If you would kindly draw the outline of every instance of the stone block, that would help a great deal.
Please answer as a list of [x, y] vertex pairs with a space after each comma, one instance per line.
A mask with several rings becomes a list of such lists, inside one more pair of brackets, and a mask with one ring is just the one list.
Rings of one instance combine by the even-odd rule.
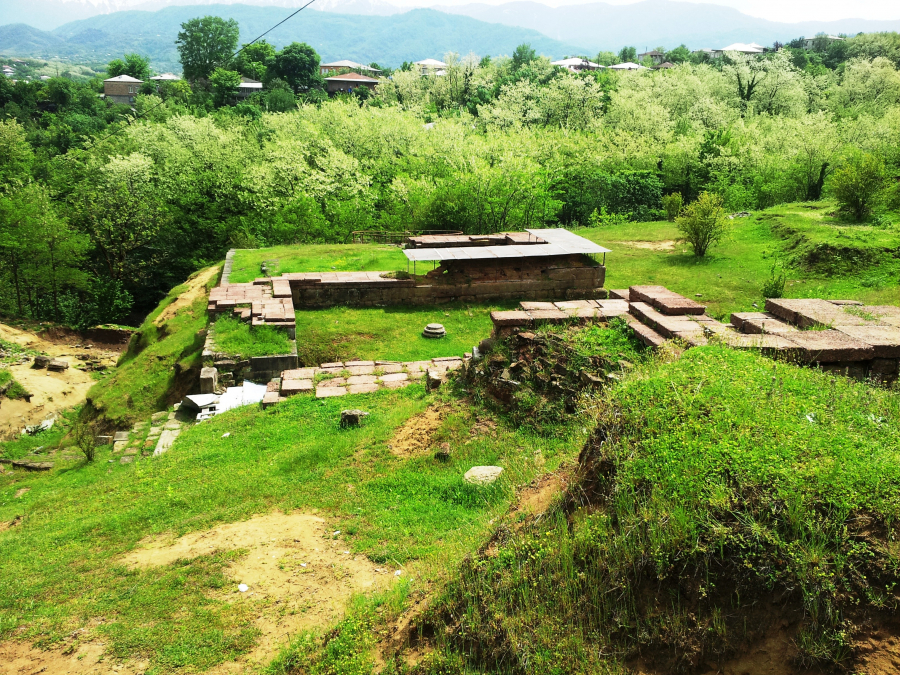
[[409, 379], [404, 381], [393, 381], [383, 382], [382, 384], [385, 388], [390, 389], [397, 389], [405, 387], [412, 383]]
[[305, 379], [301, 380], [282, 380], [280, 391], [283, 396], [289, 396], [301, 393], [310, 392], [314, 391], [314, 385], [312, 379]]
[[218, 383], [218, 372], [216, 368], [210, 367], [204, 367], [201, 369], [200, 380], [200, 394], [214, 394]]
[[284, 399], [276, 392], [267, 392], [264, 396], [261, 402], [261, 407], [264, 409], [268, 408], [282, 401]]
[[765, 334], [759, 334], [749, 335], [730, 330], [719, 334], [727, 346], [737, 349], [755, 349], [767, 351], [777, 351], [781, 352], [788, 351], [799, 351], [797, 345], [791, 340], [779, 335]]
[[532, 325], [532, 317], [524, 311], [513, 310], [511, 311], [495, 311], [491, 312], [491, 319], [495, 327], [514, 327], [512, 326], [526, 327]]
[[520, 309], [529, 313], [533, 310], [556, 310], [557, 308], [553, 302], [543, 302], [525, 301], [520, 303]]
[[553, 303], [556, 307], [562, 311], [572, 310], [576, 310], [580, 308], [596, 308], [597, 306], [595, 302], [591, 300], [568, 300], [559, 302]]
[[900, 307], [888, 305], [882, 306], [866, 306], [863, 308], [865, 312], [876, 317], [878, 323], [888, 325], [900, 327]]
[[347, 378], [347, 384], [351, 386], [359, 385], [364, 384], [375, 384], [377, 380], [376, 375], [367, 374], [362, 375], [355, 375]]
[[294, 369], [283, 371], [281, 375], [282, 379], [299, 380], [312, 379], [315, 374], [315, 368], [300, 368], [298, 369]]
[[56, 372], [61, 372], [67, 370], [69, 366], [68, 362], [58, 359], [53, 359], [48, 365], [46, 370]]
[[38, 355], [34, 357], [33, 368], [40, 369], [47, 368], [53, 360], [50, 356]]
[[611, 318], [625, 314], [629, 311], [629, 302], [621, 299], [609, 299], [607, 300], [597, 300], [595, 301], [602, 313], [604, 318]]
[[129, 431], [119, 431], [114, 433], [113, 442], [121, 442], [128, 441], [129, 437]]
[[563, 323], [569, 318], [567, 314], [555, 308], [550, 302], [553, 309], [539, 309], [529, 310], [528, 313], [534, 321], [535, 325], [542, 324], [556, 324]]
[[649, 327], [637, 321], [633, 321], [630, 326], [634, 332], [636, 337], [646, 345], [654, 349], [659, 347], [665, 342], [665, 338]]
[[629, 288], [631, 301], [643, 302], [652, 306], [664, 314], [672, 316], [691, 314], [705, 314], [705, 306], [671, 291], [662, 286], [633, 286]]
[[353, 376], [361, 376], [372, 375], [375, 370], [375, 365], [352, 365], [348, 364], [345, 369]]
[[[790, 334], [789, 340], [802, 349], [800, 356], [805, 362], [825, 362], [858, 361], [868, 360], [874, 357], [874, 348], [839, 331], [830, 330], [808, 330]], [[777, 336], [762, 336], [760, 337], [773, 338]]]
[[609, 299], [622, 300], [630, 302], [631, 298], [630, 291], [629, 289], [610, 289], [609, 292]]
[[893, 359], [900, 358], [900, 327], [892, 326], [840, 326], [837, 330], [857, 340], [873, 347], [875, 358], [884, 359]]
[[344, 387], [326, 387], [320, 385], [316, 390], [316, 397], [321, 398], [341, 396], [347, 394], [347, 389]]
[[747, 319], [742, 324], [742, 332], [749, 334], [780, 334], [795, 333], [799, 330], [791, 325], [773, 317], [772, 318], [754, 319]]
[[376, 365], [376, 370], [380, 371], [384, 374], [388, 374], [401, 373], [403, 369], [403, 365], [400, 363], [390, 363], [392, 364]]
[[409, 375], [407, 373], [399, 372], [397, 373], [382, 375], [381, 380], [382, 383], [397, 382], [406, 381], [409, 379]]
[[369, 384], [360, 384], [350, 385], [348, 388], [348, 393], [353, 394], [357, 394], [372, 393], [378, 390], [379, 386], [374, 383]]
[[370, 360], [369, 361], [363, 360], [352, 360], [344, 362], [344, 366], [349, 368], [354, 366], [363, 367], [368, 367], [375, 366], [375, 362]]
[[772, 319], [777, 318], [773, 314], [766, 312], [740, 312], [738, 313], [732, 313], [730, 319], [731, 323], [736, 330], [743, 332], [743, 323], [748, 320], [755, 319]]
[[816, 326], [827, 326], [831, 327], [850, 326], [877, 325], [878, 321], [871, 321], [846, 311], [843, 307], [834, 304], [826, 300], [816, 299], [767, 299], [765, 309], [777, 317], [802, 328], [808, 328]]
[[324, 363], [320, 364], [320, 369], [343, 369], [344, 366], [343, 362], [331, 362], [329, 363]]

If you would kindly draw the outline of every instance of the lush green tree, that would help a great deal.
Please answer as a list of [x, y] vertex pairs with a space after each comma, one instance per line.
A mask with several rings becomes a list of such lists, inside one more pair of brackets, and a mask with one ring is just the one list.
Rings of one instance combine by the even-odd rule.
[[238, 89], [241, 83], [241, 74], [236, 71], [228, 70], [221, 68], [217, 68], [209, 78], [211, 88], [213, 93], [214, 101], [217, 106], [222, 106], [233, 102], [238, 92]]
[[665, 52], [664, 61], [670, 62], [674, 64], [685, 63], [690, 61], [691, 54], [689, 49], [683, 44], [670, 51]]
[[136, 53], [125, 54], [124, 59], [115, 59], [109, 62], [107, 69], [107, 77], [116, 77], [122, 75], [126, 75], [146, 82], [150, 77], [150, 59], [142, 56]]
[[719, 195], [703, 191], [699, 196], [697, 200], [682, 209], [682, 215], [676, 218], [676, 226], [683, 240], [691, 246], [695, 256], [700, 257], [705, 256], [709, 248], [722, 240], [727, 234], [727, 221], [723, 204], [723, 198]]
[[535, 50], [528, 43], [524, 43], [517, 46], [512, 55], [512, 66], [513, 70], [518, 70], [524, 66], [530, 64], [538, 58]]
[[26, 131], [16, 119], [0, 120], [0, 194], [22, 185], [28, 181], [34, 159], [34, 153], [27, 141]]
[[618, 63], [632, 62], [636, 62], [638, 58], [636, 48], [632, 46], [626, 46], [621, 49], [618, 53]]
[[181, 24], [181, 30], [177, 36], [176, 43], [180, 56], [184, 77], [191, 81], [209, 78], [216, 68], [229, 66], [238, 43], [239, 30], [237, 22], [233, 19], [226, 20], [215, 16], [207, 16], [200, 18], [195, 18]]
[[285, 112], [296, 109], [297, 104], [297, 100], [290, 88], [277, 87], [273, 89], [266, 94], [265, 98], [266, 108], [272, 112]]
[[235, 59], [233, 66], [243, 76], [253, 80], [262, 81], [266, 80], [266, 64], [276, 55], [276, 50], [274, 46], [263, 39], [249, 45], [244, 45]]
[[835, 171], [829, 183], [829, 189], [844, 211], [850, 214], [857, 221], [864, 221], [872, 212], [873, 208], [885, 187], [885, 169], [883, 159], [872, 154], [856, 151], [851, 153], [842, 166]]
[[267, 63], [267, 77], [271, 79], [278, 78], [288, 83], [295, 93], [303, 93], [315, 89], [323, 89], [324, 81], [319, 71], [320, 59], [318, 54], [309, 44], [293, 42], [269, 59]]
[[600, 65], [607, 66], [614, 65], [619, 62], [617, 54], [609, 51], [600, 51], [597, 55], [593, 60]]

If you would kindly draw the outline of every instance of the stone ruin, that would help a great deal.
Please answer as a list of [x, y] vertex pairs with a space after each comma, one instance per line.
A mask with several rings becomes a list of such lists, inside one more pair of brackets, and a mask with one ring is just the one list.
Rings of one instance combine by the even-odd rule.
[[617, 315], [627, 321], [641, 341], [655, 349], [668, 340], [678, 339], [689, 347], [699, 346], [718, 341], [733, 348], [758, 350], [770, 356], [778, 356], [794, 362], [814, 365], [831, 372], [840, 372], [852, 377], [889, 383], [897, 380], [900, 363], [900, 306], [867, 306], [857, 301], [810, 299], [768, 299], [764, 311], [733, 313], [727, 325], [705, 314], [706, 307], [660, 286], [633, 286], [627, 290], [610, 290], [610, 299], [570, 301], [552, 303], [522, 302], [518, 310], [491, 313], [495, 335], [502, 337], [542, 325], [606, 321]]

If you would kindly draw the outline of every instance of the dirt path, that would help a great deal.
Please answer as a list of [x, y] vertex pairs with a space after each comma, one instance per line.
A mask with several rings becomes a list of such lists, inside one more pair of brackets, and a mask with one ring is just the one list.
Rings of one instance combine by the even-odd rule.
[[0, 339], [70, 362], [70, 368], [62, 372], [50, 372], [45, 369], [33, 369], [30, 363], [8, 366], [14, 377], [33, 396], [30, 403], [20, 400], [0, 399], [0, 441], [20, 432], [24, 426], [37, 423], [64, 410], [80, 404], [84, 401], [87, 393], [95, 381], [90, 374], [73, 367], [81, 361], [76, 357], [88, 355], [93, 358], [98, 358], [109, 366], [114, 366], [118, 356], [116, 352], [96, 347], [90, 349], [74, 347], [79, 342], [77, 338], [54, 342], [29, 331], [0, 324]]
[[198, 298], [206, 296], [206, 284], [219, 273], [220, 267], [217, 265], [194, 274], [186, 283], [187, 289], [180, 293], [176, 300], [164, 308], [154, 322], [158, 327], [173, 317], [181, 309], [187, 307], [191, 307]]

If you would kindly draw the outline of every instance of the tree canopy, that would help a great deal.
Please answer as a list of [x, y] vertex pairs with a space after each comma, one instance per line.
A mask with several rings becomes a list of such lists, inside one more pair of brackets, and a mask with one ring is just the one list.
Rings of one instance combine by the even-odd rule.
[[205, 16], [206, 17], [192, 19], [182, 24], [176, 40], [184, 75], [189, 80], [207, 79], [217, 67], [228, 67], [237, 48], [240, 28], [234, 19], [225, 20], [215, 16]]

